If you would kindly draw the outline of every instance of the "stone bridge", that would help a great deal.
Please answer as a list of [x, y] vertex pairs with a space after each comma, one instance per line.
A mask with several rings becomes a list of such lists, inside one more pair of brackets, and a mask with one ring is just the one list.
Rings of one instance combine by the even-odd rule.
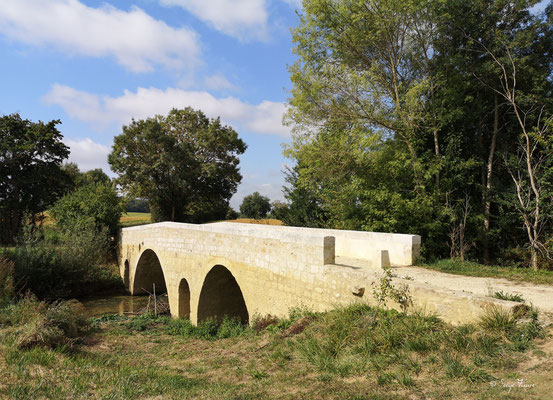
[[[122, 229], [120, 240], [119, 255], [121, 274], [128, 289], [134, 295], [152, 293], [154, 284], [157, 294], [167, 292], [172, 316], [189, 318], [194, 324], [211, 317], [221, 318], [225, 315], [247, 322], [255, 315], [286, 316], [291, 308], [304, 307], [318, 312], [355, 302], [373, 302], [372, 286], [382, 273], [381, 265], [406, 266], [413, 265], [419, 255], [421, 240], [417, 235], [378, 233], [244, 224], [225, 222], [201, 225], [167, 222], [159, 223]], [[438, 315], [451, 323], [462, 323], [476, 319], [488, 304], [493, 303], [508, 307], [511, 303], [437, 287], [396, 277], [393, 284], [405, 284], [409, 286], [415, 307]]]

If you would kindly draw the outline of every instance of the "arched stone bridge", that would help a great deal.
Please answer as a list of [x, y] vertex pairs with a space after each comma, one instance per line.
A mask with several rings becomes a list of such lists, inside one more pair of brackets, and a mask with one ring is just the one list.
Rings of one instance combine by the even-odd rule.
[[[419, 254], [421, 239], [416, 235], [408, 235], [242, 224], [225, 222], [201, 225], [167, 222], [122, 229], [119, 254], [121, 272], [126, 286], [133, 295], [152, 293], [154, 283], [157, 293], [167, 292], [171, 313], [174, 317], [188, 317], [194, 324], [211, 317], [232, 316], [247, 322], [255, 315], [267, 315], [286, 316], [291, 308], [304, 306], [315, 311], [323, 311], [341, 304], [372, 300], [372, 283], [378, 280], [382, 265], [405, 266], [414, 264]], [[449, 322], [458, 323], [474, 320], [486, 304], [501, 301], [469, 295], [396, 278], [397, 283], [409, 284], [415, 306], [437, 314]]]

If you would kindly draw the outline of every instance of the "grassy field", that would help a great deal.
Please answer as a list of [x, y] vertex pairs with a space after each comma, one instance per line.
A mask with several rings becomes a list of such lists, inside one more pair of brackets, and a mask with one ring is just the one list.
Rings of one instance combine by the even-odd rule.
[[534, 324], [525, 324], [494, 317], [480, 325], [450, 326], [431, 316], [415, 315], [407, 316], [394, 312], [380, 312], [375, 321], [373, 308], [358, 305], [322, 314], [296, 312], [284, 321], [266, 317], [247, 329], [228, 321], [218, 328], [210, 322], [195, 329], [186, 321], [148, 315], [131, 318], [113, 316], [94, 319], [92, 332], [73, 347], [19, 349], [4, 328], [0, 333], [0, 397], [13, 399], [34, 398], [69, 399], [93, 398], [106, 399], [382, 399], [547, 399], [553, 391], [553, 341], [549, 330], [541, 330]]
[[448, 273], [470, 276], [484, 277], [503, 278], [518, 282], [529, 282], [539, 284], [553, 284], [553, 271], [545, 270], [534, 271], [528, 268], [505, 267], [494, 265], [490, 266], [468, 261], [462, 262], [458, 260], [445, 259], [432, 263], [419, 265], [422, 267]]
[[120, 220], [123, 227], [127, 227], [132, 226], [147, 224], [151, 223], [151, 213], [128, 212], [123, 214]]

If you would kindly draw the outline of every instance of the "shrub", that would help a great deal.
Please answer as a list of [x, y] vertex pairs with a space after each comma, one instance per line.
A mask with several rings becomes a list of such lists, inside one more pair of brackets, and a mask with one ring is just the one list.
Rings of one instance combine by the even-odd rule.
[[107, 229], [110, 235], [115, 236], [120, 228], [120, 221], [121, 215], [124, 209], [123, 204], [114, 188], [108, 183], [97, 183], [83, 186], [61, 198], [50, 211], [52, 216], [56, 221], [56, 225], [65, 231], [69, 231], [73, 232], [81, 230], [90, 230], [90, 227], [95, 227], [98, 232]]
[[6, 257], [0, 255], [0, 308], [8, 304], [12, 301], [14, 294], [14, 284], [13, 279], [14, 267], [14, 263]]
[[94, 290], [100, 285], [113, 285], [117, 283], [111, 279], [111, 274], [105, 267], [109, 252], [110, 240], [106, 231], [97, 231], [93, 228], [65, 232], [61, 235], [59, 243], [55, 243], [41, 237], [40, 234], [27, 232], [17, 245], [13, 257], [15, 264], [14, 277], [19, 290], [30, 290], [41, 299], [49, 299], [64, 298], [82, 295]]

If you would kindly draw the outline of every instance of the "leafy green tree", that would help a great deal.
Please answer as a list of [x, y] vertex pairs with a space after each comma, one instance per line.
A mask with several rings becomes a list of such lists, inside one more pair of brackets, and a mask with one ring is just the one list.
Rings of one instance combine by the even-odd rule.
[[[284, 153], [296, 162], [293, 181], [287, 193], [294, 225], [318, 224], [336, 228], [417, 233], [423, 235], [423, 254], [427, 257], [478, 257], [487, 261], [501, 256], [502, 250], [525, 239], [516, 216], [517, 203], [505, 201], [505, 193], [512, 193], [513, 181], [502, 159], [517, 154], [521, 128], [513, 108], [502, 94], [506, 81], [501, 67], [510, 59], [502, 49], [508, 48], [518, 71], [516, 89], [529, 126], [538, 118], [540, 109], [530, 105], [543, 104], [545, 117], [551, 108], [552, 43], [551, 5], [543, 15], [534, 16], [529, 11], [535, 0], [508, 1], [406, 0], [304, 0], [299, 26], [292, 32], [298, 61], [289, 69], [293, 84], [287, 121], [293, 126], [293, 140]], [[309, 210], [317, 210], [314, 218], [305, 218]]]
[[224, 218], [228, 209], [228, 203], [242, 178], [239, 172], [239, 157], [246, 149], [246, 145], [231, 127], [222, 125], [219, 119], [209, 119], [200, 111], [187, 108], [183, 110], [174, 109], [166, 116], [158, 116], [144, 120], [134, 120], [128, 125], [123, 127], [123, 133], [115, 138], [112, 151], [108, 159], [113, 171], [119, 175], [117, 181], [129, 195], [149, 200], [153, 221], [166, 220], [188, 222], [202, 222], [207, 220]]
[[0, 116], [0, 243], [13, 243], [24, 221], [34, 226], [39, 218], [39, 214], [46, 210], [65, 190], [67, 177], [60, 168], [63, 161], [69, 154], [69, 149], [62, 141], [62, 136], [56, 127], [61, 121], [55, 120], [45, 123], [40, 121], [35, 123], [27, 119], [22, 119], [19, 114]]
[[126, 212], [134, 212], [149, 213], [150, 209], [147, 201], [143, 199], [133, 199], [128, 202], [127, 208]]
[[308, 227], [318, 228], [327, 226], [327, 219], [322, 208], [322, 199], [318, 197], [314, 191], [305, 187], [300, 186], [298, 179], [299, 171], [301, 168], [301, 162], [292, 169], [288, 168], [285, 172], [287, 185], [283, 189], [285, 196], [289, 203], [288, 210], [282, 220], [284, 224], [289, 226]]
[[289, 211], [289, 205], [281, 201], [274, 201], [271, 205], [271, 210], [269, 216], [271, 218], [276, 219], [282, 221], [286, 218], [287, 214]]
[[107, 174], [100, 168], [95, 169], [84, 172], [81, 171], [76, 163], [71, 162], [63, 164], [62, 169], [67, 175], [70, 180], [70, 186], [69, 190], [71, 191], [83, 186], [91, 184], [95, 184], [99, 183], [110, 184], [111, 180]]
[[265, 218], [271, 209], [271, 206], [269, 198], [260, 194], [260, 193], [256, 191], [252, 194], [244, 197], [243, 201], [240, 207], [240, 213], [245, 217], [249, 218], [258, 219]]
[[57, 201], [50, 211], [58, 226], [64, 231], [70, 231], [74, 232], [87, 227], [94, 227], [98, 232], [105, 228], [111, 236], [115, 236], [120, 228], [120, 219], [125, 207], [121, 199], [111, 184], [101, 183], [93, 183], [78, 188], [73, 192], [66, 195]]

